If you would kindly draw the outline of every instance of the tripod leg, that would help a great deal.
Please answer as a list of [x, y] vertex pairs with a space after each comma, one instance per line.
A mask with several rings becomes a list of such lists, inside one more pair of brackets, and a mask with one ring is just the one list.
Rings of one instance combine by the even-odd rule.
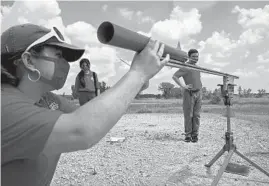
[[209, 163], [204, 166], [209, 167], [210, 167], [222, 156], [225, 151], [224, 146], [216, 155]]
[[253, 162], [238, 151], [236, 150], [235, 149], [235, 153], [240, 156], [240, 157], [248, 162], [256, 168], [265, 174], [269, 177], [269, 173], [264, 170], [255, 163]]
[[234, 149], [232, 149], [232, 151], [231, 149], [225, 159], [223, 164], [219, 170], [217, 175], [214, 179], [214, 180], [211, 185], [212, 186], [217, 186], [218, 183], [228, 164], [234, 152]]

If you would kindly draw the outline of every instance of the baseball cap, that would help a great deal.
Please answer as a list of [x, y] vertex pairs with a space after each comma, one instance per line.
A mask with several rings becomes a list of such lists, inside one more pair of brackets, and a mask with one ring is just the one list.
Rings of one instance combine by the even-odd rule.
[[48, 45], [55, 46], [61, 49], [64, 58], [69, 62], [73, 62], [79, 59], [84, 54], [85, 50], [77, 47], [77, 46], [69, 44], [65, 41], [63, 36], [59, 30], [55, 26], [51, 29], [46, 28], [38, 25], [28, 23], [26, 24], [17, 25], [11, 27], [2, 33], [1, 38], [1, 55], [14, 55], [18, 53], [22, 53], [25, 51], [30, 49], [35, 46], [40, 45]]

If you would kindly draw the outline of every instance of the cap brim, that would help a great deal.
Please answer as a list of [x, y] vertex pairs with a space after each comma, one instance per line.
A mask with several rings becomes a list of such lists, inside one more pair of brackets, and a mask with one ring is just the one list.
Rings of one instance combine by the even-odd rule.
[[65, 59], [69, 62], [73, 62], [76, 61], [81, 58], [85, 51], [86, 50], [77, 47], [73, 45], [67, 43], [55, 42], [50, 42], [45, 44], [55, 46], [57, 46], [61, 48], [62, 50], [62, 54]]

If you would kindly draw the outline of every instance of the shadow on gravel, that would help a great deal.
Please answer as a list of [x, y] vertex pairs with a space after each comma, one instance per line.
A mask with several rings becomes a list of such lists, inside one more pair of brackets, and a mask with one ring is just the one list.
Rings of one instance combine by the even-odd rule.
[[191, 168], [188, 166], [184, 166], [183, 168], [178, 171], [176, 171], [173, 175], [168, 178], [167, 183], [166, 185], [168, 186], [173, 185], [177, 185], [179, 183], [183, 183], [189, 178], [195, 175], [191, 172]]
[[[205, 186], [205, 182], [207, 182], [206, 186], [207, 185], [210, 185], [215, 177], [215, 175], [212, 175], [210, 169], [207, 170], [206, 175], [196, 174], [192, 172], [192, 168], [189, 166], [187, 165], [183, 167], [180, 170], [176, 171], [169, 177], [164, 186]], [[223, 174], [222, 179], [234, 180], [234, 182], [241, 181], [246, 182], [250, 182], [264, 184], [269, 184], [269, 181], [258, 180], [245, 178], [234, 178], [228, 175], [224, 175]], [[194, 182], [190, 183], [190, 181], [191, 179], [196, 180], [194, 184]], [[204, 183], [202, 184], [196, 182], [201, 182], [200, 181]], [[247, 185], [252, 185], [248, 183]]]

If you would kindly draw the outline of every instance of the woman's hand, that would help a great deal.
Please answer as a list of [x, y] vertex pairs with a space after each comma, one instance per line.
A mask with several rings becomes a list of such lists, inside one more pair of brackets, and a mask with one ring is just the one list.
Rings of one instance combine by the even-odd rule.
[[151, 38], [149, 42], [146, 46], [140, 53], [136, 53], [133, 59], [130, 69], [130, 71], [139, 73], [140, 76], [145, 82], [151, 78], [159, 72], [165, 65], [170, 59], [170, 55], [168, 53], [165, 58], [166, 59], [161, 60], [159, 59], [163, 56], [164, 48], [164, 44], [160, 45], [160, 41], [153, 41]]

